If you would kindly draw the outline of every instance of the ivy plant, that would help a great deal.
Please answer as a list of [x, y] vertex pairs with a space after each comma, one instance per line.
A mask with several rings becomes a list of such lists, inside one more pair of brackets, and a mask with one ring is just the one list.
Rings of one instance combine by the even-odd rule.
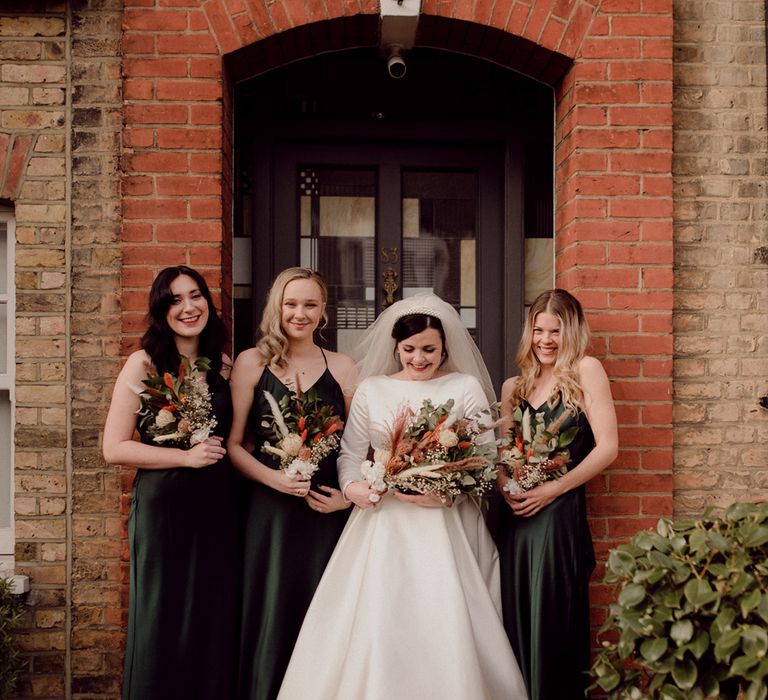
[[655, 531], [640, 531], [627, 543], [609, 552], [605, 582], [617, 585], [618, 595], [599, 634], [603, 646], [592, 665], [593, 689], [601, 689], [611, 700], [702, 700], [706, 698], [764, 700], [768, 697], [768, 504], [735, 503], [718, 516], [712, 507], [706, 510], [701, 520], [672, 522], [661, 517]]
[[13, 593], [10, 581], [0, 575], [0, 698], [6, 698], [13, 688], [19, 671], [19, 660], [13, 637], [13, 631], [20, 622], [23, 612], [23, 604], [19, 596]]

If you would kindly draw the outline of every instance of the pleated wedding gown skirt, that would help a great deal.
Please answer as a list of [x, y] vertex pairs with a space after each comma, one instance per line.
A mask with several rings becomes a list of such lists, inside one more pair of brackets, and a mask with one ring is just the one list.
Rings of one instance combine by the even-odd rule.
[[450, 508], [428, 508], [401, 502], [388, 494], [374, 510], [355, 509], [337, 545], [303, 623], [279, 696], [283, 700], [399, 700], [439, 698], [443, 700], [514, 700], [527, 698], [524, 683], [502, 624], [500, 610], [498, 555], [477, 506], [465, 498]]

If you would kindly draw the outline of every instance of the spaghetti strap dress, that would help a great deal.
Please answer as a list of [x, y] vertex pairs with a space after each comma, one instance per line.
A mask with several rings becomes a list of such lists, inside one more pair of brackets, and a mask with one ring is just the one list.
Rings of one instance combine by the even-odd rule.
[[[229, 461], [225, 458], [205, 468], [138, 469], [133, 484], [132, 500], [128, 523], [130, 558], [130, 586], [127, 640], [122, 693], [123, 700], [218, 700], [233, 697], [236, 677], [239, 600], [239, 554], [235, 500], [235, 474]], [[231, 425], [231, 401], [228, 382], [216, 373], [209, 381], [213, 411], [217, 420], [216, 435], [226, 439]], [[157, 446], [146, 432], [140, 430], [141, 442]]]
[[[587, 519], [585, 490], [582, 486], [565, 493], [532, 517], [517, 517], [505, 503], [501, 505], [497, 543], [500, 555], [502, 604], [505, 628], [524, 676], [531, 700], [583, 700], [588, 680], [590, 636], [588, 584], [595, 565], [594, 549]], [[578, 431], [569, 448], [571, 460], [567, 469], [574, 469], [595, 446], [593, 433], [585, 414], [581, 411], [566, 419], [560, 430], [564, 432], [577, 423]], [[550, 401], [535, 409], [524, 401], [522, 406], [543, 414], [547, 425], [564, 411], [563, 401]]]
[[[270, 700], [276, 697], [306, 611], [349, 515], [349, 509], [324, 514], [311, 509], [303, 498], [282, 493], [255, 481], [249, 481], [246, 486], [244, 549], [242, 632], [241, 636], [239, 697], [243, 700]], [[254, 457], [270, 468], [279, 469], [279, 460], [261, 451], [261, 447], [271, 434], [260, 424], [271, 412], [263, 392], [268, 391], [278, 401], [291, 391], [266, 366], [256, 387], [248, 426], [255, 438]], [[323, 402], [332, 406], [334, 414], [345, 417], [345, 405], [342, 390], [328, 368], [326, 359], [326, 370], [312, 387]], [[336, 466], [337, 454], [333, 453], [322, 460], [311, 481], [313, 491], [321, 485], [339, 488]]]

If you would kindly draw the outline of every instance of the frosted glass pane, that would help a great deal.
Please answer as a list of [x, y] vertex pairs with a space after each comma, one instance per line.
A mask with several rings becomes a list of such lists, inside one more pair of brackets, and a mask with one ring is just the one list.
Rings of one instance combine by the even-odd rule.
[[8, 238], [7, 221], [0, 221], [0, 295], [8, 294]]
[[8, 391], [0, 391], [0, 528], [10, 527], [11, 521], [10, 486], [11, 472], [11, 410], [10, 397]]
[[525, 238], [525, 275], [524, 290], [525, 304], [530, 305], [539, 294], [552, 288], [554, 280], [554, 242], [552, 238]]

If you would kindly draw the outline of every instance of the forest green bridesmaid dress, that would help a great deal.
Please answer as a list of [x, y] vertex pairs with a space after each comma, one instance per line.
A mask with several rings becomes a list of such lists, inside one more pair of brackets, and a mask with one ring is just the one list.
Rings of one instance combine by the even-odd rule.
[[[238, 536], [234, 491], [235, 473], [227, 458], [204, 468], [138, 469], [133, 484], [133, 495], [128, 524], [130, 556], [130, 587], [128, 629], [122, 695], [123, 700], [226, 700], [235, 696], [240, 579]], [[231, 401], [228, 383], [217, 374], [209, 379], [213, 412], [218, 422], [214, 433], [223, 438], [227, 437], [231, 424]], [[157, 446], [145, 432], [140, 430], [142, 442]]]
[[[240, 655], [240, 678], [239, 697], [243, 700], [273, 700], [277, 695], [305, 614], [324, 570], [349, 515], [349, 509], [324, 514], [311, 509], [304, 499], [279, 492], [255, 481], [247, 483], [248, 494], [245, 514], [242, 629]], [[278, 402], [290, 391], [266, 366], [255, 391], [249, 423], [255, 438], [254, 457], [271, 468], [279, 468], [279, 461], [261, 451], [261, 446], [270, 436], [260, 423], [271, 414], [263, 392], [268, 390]], [[324, 402], [331, 405], [335, 414], [345, 418], [344, 395], [326, 364], [326, 370], [313, 387]], [[313, 491], [319, 484], [339, 488], [335, 453], [323, 459], [312, 479]]]
[[[501, 568], [502, 604], [505, 627], [527, 685], [530, 700], [583, 700], [588, 680], [590, 641], [588, 583], [595, 566], [594, 549], [587, 521], [585, 490], [582, 486], [565, 493], [532, 517], [515, 516], [506, 504], [502, 502], [497, 537]], [[584, 412], [565, 420], [561, 433], [577, 423], [579, 430], [569, 447], [571, 459], [568, 469], [576, 467], [594, 447], [594, 435]], [[547, 425], [565, 410], [561, 400], [553, 407], [547, 402], [534, 412], [544, 412]], [[525, 401], [521, 408], [531, 407]]]

